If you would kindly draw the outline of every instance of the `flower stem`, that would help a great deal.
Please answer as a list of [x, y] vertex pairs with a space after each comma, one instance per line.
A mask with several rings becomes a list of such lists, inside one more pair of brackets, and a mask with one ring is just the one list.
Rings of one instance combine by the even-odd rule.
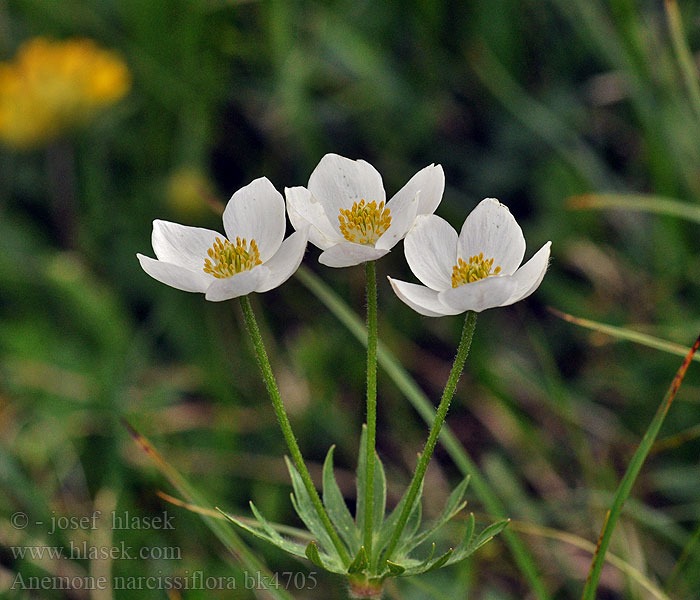
[[339, 555], [346, 566], [350, 564], [350, 557], [331, 522], [311, 478], [292, 430], [264, 345], [248, 296], [241, 296], [240, 301], [247, 329], [251, 338], [255, 351], [257, 360], [279, 423], [293, 461], [320, 519]]
[[366, 278], [367, 312], [367, 416], [365, 494], [364, 517], [364, 545], [367, 553], [371, 561], [373, 539], [374, 488], [375, 451], [376, 437], [377, 379], [377, 300], [376, 267], [375, 261], [365, 262]]
[[449, 376], [426, 443], [417, 465], [412, 479], [404, 506], [384, 555], [384, 560], [390, 560], [404, 529], [424, 477], [428, 465], [431, 458], [452, 399], [456, 390], [457, 384], [467, 358], [475, 328], [477, 314], [473, 311], [467, 311], [460, 341], [451, 371]]

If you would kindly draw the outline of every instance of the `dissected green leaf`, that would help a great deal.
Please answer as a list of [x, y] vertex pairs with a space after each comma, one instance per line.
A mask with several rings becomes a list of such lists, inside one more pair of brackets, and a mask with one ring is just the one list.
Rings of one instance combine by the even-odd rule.
[[406, 571], [406, 567], [388, 560], [385, 562], [390, 572], [391, 576], [397, 577], [401, 575]]
[[440, 568], [445, 565], [453, 554], [454, 551], [451, 547], [447, 552], [437, 559], [427, 568], [425, 572], [429, 572]]
[[[390, 540], [399, 517], [407, 500], [408, 487], [399, 502], [394, 509], [384, 521], [379, 531], [375, 548], [379, 555], [386, 547]], [[421, 485], [414, 501], [414, 510], [416, 504], [420, 504], [423, 491], [423, 481]]]
[[355, 517], [358, 531], [364, 532], [365, 514], [366, 476], [366, 444], [367, 428], [363, 423], [358, 452], [358, 460], [356, 474], [356, 513]]
[[271, 534], [269, 530], [262, 527], [254, 527], [247, 524], [233, 516], [219, 509], [219, 510], [228, 520], [251, 534], [272, 544], [289, 553], [302, 558], [306, 557], [303, 545], [291, 541], [281, 537], [277, 534]]
[[441, 514], [431, 526], [416, 536], [411, 540], [408, 541], [409, 550], [415, 548], [425, 541], [445, 524], [457, 515], [466, 505], [466, 503], [463, 498], [470, 480], [469, 475], [456, 487], [450, 495]]
[[412, 510], [409, 515], [406, 525], [399, 539], [398, 548], [400, 549], [399, 554], [407, 555], [410, 550], [406, 550], [409, 539], [410, 540], [415, 536], [416, 532], [419, 528], [422, 520], [422, 501], [418, 500], [414, 505]]
[[365, 548], [364, 546], [361, 546], [355, 557], [349, 566], [347, 570], [348, 574], [353, 574], [358, 573], [362, 571], [368, 567], [368, 560]]
[[338, 531], [340, 535], [350, 549], [351, 554], [357, 553], [360, 547], [360, 533], [356, 528], [355, 523], [342, 495], [334, 475], [333, 460], [335, 446], [331, 446], [326, 457], [323, 468], [323, 501], [331, 521]]
[[[358, 453], [358, 463], [356, 477], [357, 501], [356, 515], [357, 529], [360, 532], [364, 531], [365, 509], [366, 481], [366, 435], [367, 437], [366, 425], [363, 425], [360, 441], [360, 445]], [[376, 531], [380, 528], [384, 518], [386, 499], [386, 479], [383, 464], [375, 452], [374, 471], [374, 497], [373, 520], [374, 530]]]
[[321, 568], [326, 568], [322, 560], [317, 546], [315, 542], [311, 541], [306, 547], [305, 552], [306, 557], [313, 563]]
[[509, 523], [511, 519], [502, 520], [492, 524], [484, 529], [479, 535], [474, 538], [473, 533], [474, 524], [473, 521], [473, 515], [471, 515], [467, 530], [467, 535], [463, 538], [463, 542], [459, 545], [453, 555], [449, 560], [448, 564], [453, 564], [466, 558], [471, 554], [487, 543], [502, 531]]
[[373, 524], [375, 532], [379, 530], [384, 519], [386, 504], [386, 477], [384, 467], [379, 457], [375, 452], [374, 485], [374, 509]]
[[287, 456], [285, 459], [292, 483], [294, 493], [291, 497], [292, 503], [297, 513], [309, 530], [317, 539], [325, 551], [333, 557], [337, 557], [337, 552], [330, 539], [327, 532], [320, 519], [313, 504], [300, 475]]

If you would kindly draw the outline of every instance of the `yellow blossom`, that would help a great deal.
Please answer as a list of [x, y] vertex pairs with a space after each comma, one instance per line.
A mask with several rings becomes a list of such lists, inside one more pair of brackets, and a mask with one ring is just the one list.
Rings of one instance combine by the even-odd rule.
[[21, 46], [14, 60], [0, 64], [0, 141], [12, 147], [21, 148], [37, 146], [54, 138], [70, 128], [85, 123], [101, 109], [117, 101], [127, 93], [130, 87], [130, 74], [124, 61], [115, 53], [100, 48], [90, 39], [72, 39], [64, 41], [54, 41], [40, 37], [30, 40]]

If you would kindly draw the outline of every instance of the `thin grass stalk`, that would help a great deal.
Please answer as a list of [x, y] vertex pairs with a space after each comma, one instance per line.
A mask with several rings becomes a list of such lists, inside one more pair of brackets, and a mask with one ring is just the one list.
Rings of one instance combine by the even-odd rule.
[[616, 524], [622, 511], [625, 502], [660, 429], [681, 384], [689, 366], [700, 345], [700, 335], [699, 335], [677, 372], [658, 409], [631, 460], [627, 470], [617, 489], [611, 508], [607, 512], [582, 595], [582, 600], [595, 600], [596, 593], [610, 540]]

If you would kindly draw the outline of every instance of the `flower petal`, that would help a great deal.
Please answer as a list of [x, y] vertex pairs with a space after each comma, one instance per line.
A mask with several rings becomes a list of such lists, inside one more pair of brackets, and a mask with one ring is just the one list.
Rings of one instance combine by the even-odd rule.
[[375, 247], [379, 249], [391, 249], [403, 238], [414, 223], [416, 217], [419, 204], [419, 190], [415, 195], [405, 194], [395, 196], [389, 202], [386, 207], [390, 212], [391, 224], [376, 242]]
[[369, 246], [347, 242], [341, 242], [323, 252], [319, 258], [319, 263], [332, 267], [346, 267], [377, 259], [387, 254], [390, 251], [379, 249]]
[[283, 242], [278, 251], [270, 260], [265, 263], [268, 273], [266, 278], [262, 280], [256, 289], [257, 292], [265, 292], [277, 287], [286, 281], [298, 268], [302, 260], [306, 248], [308, 236], [308, 225], [302, 229], [293, 233]]
[[310, 224], [309, 235], [309, 241], [322, 250], [329, 248], [344, 238], [330, 223], [321, 203], [315, 198], [307, 188], [300, 187], [285, 188], [285, 195], [287, 202], [287, 209], [290, 220], [295, 230], [299, 230], [305, 225]]
[[397, 296], [407, 305], [420, 314], [431, 317], [437, 317], [456, 314], [463, 311], [452, 309], [439, 301], [438, 296], [438, 292], [427, 287], [398, 280], [388, 277], [390, 283]]
[[205, 292], [213, 278], [202, 271], [193, 271], [182, 266], [154, 259], [137, 253], [137, 257], [144, 271], [153, 278], [160, 282], [180, 290], [190, 292]]
[[438, 297], [440, 302], [459, 312], [470, 310], [477, 312], [502, 305], [512, 294], [516, 284], [511, 276], [491, 276], [484, 279], [462, 285], [439, 293]]
[[202, 228], [187, 226], [161, 220], [153, 220], [152, 245], [156, 255], [159, 260], [192, 270], [199, 271], [203, 269], [208, 249], [211, 248], [216, 238], [225, 236], [214, 231]]
[[338, 218], [341, 208], [348, 209], [352, 207], [353, 203], [365, 199], [368, 203], [374, 201], [378, 204], [385, 201], [385, 193], [381, 177], [377, 170], [368, 163], [362, 160], [351, 160], [335, 154], [327, 154], [321, 160], [310, 176], [308, 188], [312, 195], [322, 204], [330, 224], [340, 233]]
[[522, 300], [534, 292], [539, 286], [543, 279], [547, 269], [550, 253], [551, 241], [545, 244], [531, 259], [517, 270], [511, 277], [515, 282], [515, 289], [508, 300], [500, 306], [506, 306]]
[[285, 209], [284, 201], [281, 195], [267, 178], [261, 177], [234, 193], [227, 205], [223, 214], [224, 227], [230, 241], [235, 242], [236, 237], [245, 238], [249, 244], [252, 238], [256, 241], [260, 254], [260, 258], [264, 262], [276, 253], [282, 242], [286, 228]]
[[251, 270], [242, 272], [228, 278], [215, 279], [213, 283], [206, 289], [206, 300], [217, 302], [226, 300], [249, 294], [254, 291], [259, 286], [261, 281], [268, 277], [267, 268], [263, 265], [259, 265]]
[[494, 258], [494, 267], [501, 266], [501, 275], [511, 275], [518, 267], [522, 261], [525, 251], [525, 240], [520, 227], [506, 206], [492, 198], [487, 198], [479, 203], [475, 209], [469, 214], [460, 232], [458, 250], [459, 257], [467, 261], [472, 256], [482, 253], [486, 259]]
[[445, 183], [444, 173], [441, 165], [437, 165], [431, 164], [416, 173], [392, 199], [390, 203], [398, 197], [405, 195], [413, 197], [419, 193], [419, 203], [417, 214], [433, 214], [440, 202], [444, 191]]
[[423, 215], [417, 217], [413, 227], [406, 236], [404, 243], [404, 250], [407, 261], [413, 273], [422, 283], [435, 290], [440, 291], [451, 288], [451, 281], [452, 269], [456, 262], [458, 237], [454, 229], [443, 219], [435, 215]]

